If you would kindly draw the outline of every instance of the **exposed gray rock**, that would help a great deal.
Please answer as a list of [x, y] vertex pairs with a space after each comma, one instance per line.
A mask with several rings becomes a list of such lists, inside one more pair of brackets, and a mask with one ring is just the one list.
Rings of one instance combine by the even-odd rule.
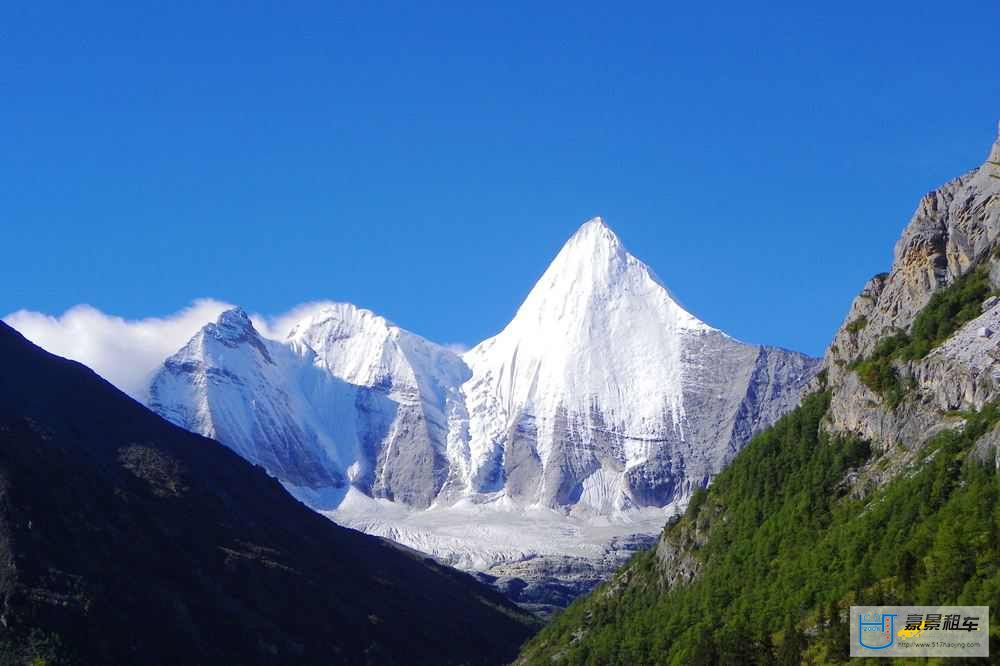
[[1000, 425], [998, 425], [984, 435], [977, 441], [973, 454], [978, 459], [985, 463], [993, 466], [996, 470], [1000, 471]]
[[490, 583], [516, 603], [544, 617], [548, 617], [566, 606], [578, 597], [591, 591], [607, 579], [634, 555], [653, 546], [657, 539], [655, 535], [635, 534], [613, 539], [607, 543], [603, 556], [596, 558], [565, 556], [534, 557], [511, 563], [499, 564], [476, 576], [481, 580]]
[[[879, 341], [896, 332], [907, 331], [935, 291], [950, 284], [976, 265], [987, 264], [994, 284], [999, 284], [1000, 266], [993, 254], [1000, 236], [1000, 180], [990, 176], [998, 169], [988, 163], [923, 196], [913, 217], [895, 247], [894, 259], [890, 272], [873, 277], [854, 300], [823, 361], [826, 380], [833, 393], [827, 420], [830, 431], [856, 433], [885, 449], [901, 446], [916, 446], [941, 429], [956, 427], [946, 412], [981, 408], [985, 402], [998, 398], [996, 335], [981, 335], [982, 329], [995, 331], [1000, 323], [996, 299], [983, 303], [984, 315], [964, 326], [952, 339], [920, 361], [897, 364], [901, 376], [912, 377], [916, 384], [913, 396], [893, 410], [859, 381], [850, 364], [871, 355]], [[1000, 136], [990, 151], [990, 160], [1000, 160]], [[818, 379], [807, 390], [819, 387]]]
[[932, 397], [933, 404], [943, 411], [966, 409], [981, 409], [987, 402], [1000, 398], [1000, 340], [991, 335], [982, 335], [982, 331], [993, 331], [1000, 325], [1000, 307], [995, 306], [979, 317], [970, 321], [920, 363], [911, 364], [910, 369], [922, 391]]

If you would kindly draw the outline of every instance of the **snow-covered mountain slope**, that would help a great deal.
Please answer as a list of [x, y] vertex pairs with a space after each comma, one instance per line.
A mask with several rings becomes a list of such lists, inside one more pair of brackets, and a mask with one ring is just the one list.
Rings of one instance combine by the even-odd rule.
[[287, 345], [262, 338], [244, 312], [238, 309], [224, 312], [215, 323], [208, 324], [192, 338], [184, 348], [166, 360], [161, 370], [155, 375], [149, 390], [149, 406], [166, 419], [189, 430], [221, 441], [245, 458], [266, 468], [271, 474], [288, 483], [313, 487], [341, 487], [345, 485], [343, 462], [328, 454], [337, 447], [322, 430], [313, 427], [315, 417], [310, 404], [294, 389], [301, 365]]
[[[283, 340], [264, 339], [241, 310], [229, 311], [203, 329], [156, 374], [150, 388], [150, 406], [171, 421], [221, 441], [282, 480], [300, 499], [346, 524], [397, 539], [455, 563], [483, 569], [524, 558], [582, 553], [585, 538], [551, 539], [548, 526], [533, 532], [521, 526], [562, 516], [566, 525], [591, 525], [598, 540], [658, 529], [666, 513], [681, 505], [726, 464], [750, 436], [794, 406], [817, 361], [794, 352], [745, 344], [702, 322], [682, 308], [650, 268], [627, 252], [615, 234], [598, 218], [583, 225], [564, 246], [505, 329], [461, 356], [349, 304], [319, 304], [305, 312]], [[477, 526], [455, 531], [453, 523]]]
[[220, 440], [245, 457], [265, 468], [317, 509], [337, 506], [349, 484], [372, 496], [426, 508], [437, 495], [448, 475], [446, 412], [469, 372], [455, 354], [393, 325], [377, 315], [348, 304], [318, 304], [280, 342], [263, 339], [242, 310], [224, 312], [217, 323], [207, 325], [155, 375], [150, 388], [150, 408], [180, 426]]
[[[447, 414], [460, 399], [458, 388], [468, 375], [468, 369], [453, 352], [397, 327], [381, 317], [348, 304], [324, 304], [292, 328], [285, 343], [314, 370], [298, 387], [334, 440], [351, 441], [353, 456], [345, 470], [353, 486], [373, 496], [419, 507], [430, 506], [447, 480], [450, 469], [447, 458]], [[344, 385], [353, 389], [346, 401], [342, 399]]]

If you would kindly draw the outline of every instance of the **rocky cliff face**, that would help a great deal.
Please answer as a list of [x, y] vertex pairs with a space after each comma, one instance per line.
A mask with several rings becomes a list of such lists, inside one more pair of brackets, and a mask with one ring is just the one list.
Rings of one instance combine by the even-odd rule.
[[982, 316], [965, 324], [955, 335], [919, 360], [894, 360], [894, 366], [909, 388], [907, 399], [895, 407], [861, 381], [853, 364], [875, 353], [878, 343], [899, 332], [909, 333], [917, 316], [936, 293], [977, 268], [987, 273], [993, 287], [1000, 285], [1000, 261], [996, 252], [1000, 226], [1000, 169], [990, 162], [1000, 162], [1000, 141], [998, 137], [985, 164], [925, 195], [896, 245], [891, 271], [873, 277], [856, 298], [822, 361], [828, 384], [833, 390], [827, 426], [834, 432], [853, 432], [887, 450], [897, 445], [914, 447], [942, 428], [953, 427], [961, 422], [950, 416], [951, 412], [981, 408], [986, 402], [1000, 398], [1000, 368], [997, 351], [997, 326], [1000, 315], [995, 301], [984, 302]]

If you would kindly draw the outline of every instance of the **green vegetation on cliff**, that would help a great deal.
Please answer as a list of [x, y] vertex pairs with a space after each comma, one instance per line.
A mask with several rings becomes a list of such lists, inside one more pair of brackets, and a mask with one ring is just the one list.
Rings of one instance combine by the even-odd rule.
[[1000, 476], [970, 454], [977, 439], [1000, 420], [996, 405], [967, 416], [964, 430], [942, 433], [921, 448], [916, 463], [892, 481], [860, 498], [848, 490], [862, 465], [878, 466], [865, 441], [825, 436], [818, 427], [830, 401], [827, 394], [815, 394], [770, 429], [753, 439], [706, 493], [697, 494], [683, 517], [665, 529], [659, 550], [692, 556], [700, 572], [692, 582], [667, 585], [669, 569], [653, 550], [636, 556], [613, 580], [577, 602], [525, 646], [520, 663], [598, 664], [835, 663], [848, 659], [847, 607], [853, 603], [987, 604], [993, 609], [992, 627], [1000, 626], [996, 612], [1000, 607]]
[[[898, 361], [910, 361], [922, 359], [934, 348], [942, 343], [963, 325], [980, 314], [982, 302], [993, 292], [988, 267], [984, 265], [969, 271], [948, 286], [937, 291], [914, 321], [909, 333], [899, 332], [880, 341], [871, 356], [852, 365], [863, 384], [883, 397], [891, 408], [895, 408], [912, 388], [911, 383], [900, 375], [894, 363]], [[854, 328], [857, 319], [846, 327], [855, 334], [861, 327]]]

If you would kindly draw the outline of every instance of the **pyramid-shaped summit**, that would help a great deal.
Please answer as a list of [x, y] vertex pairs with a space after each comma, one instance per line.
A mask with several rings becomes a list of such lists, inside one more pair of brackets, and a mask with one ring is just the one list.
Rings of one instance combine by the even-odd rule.
[[648, 266], [628, 252], [616, 234], [598, 217], [586, 222], [565, 244], [505, 329], [463, 356], [474, 374], [463, 388], [469, 412], [470, 492], [502, 491], [524, 503], [574, 507], [602, 514], [681, 500], [721, 469], [748, 437], [797, 402], [799, 389], [811, 373], [814, 361], [799, 354], [741, 343], [704, 323], [682, 308]]
[[[532, 289], [507, 329], [530, 326], [545, 328], [555, 333], [560, 327], [573, 334], [584, 324], [590, 326], [592, 335], [604, 335], [606, 326], [613, 326], [623, 319], [630, 325], [654, 316], [672, 330], [712, 330], [708, 326], [682, 308], [651, 268], [627, 251], [619, 238], [598, 216], [584, 224], [566, 243]], [[649, 309], [650, 313], [642, 314], [641, 309]], [[615, 314], [620, 308], [626, 311]]]

